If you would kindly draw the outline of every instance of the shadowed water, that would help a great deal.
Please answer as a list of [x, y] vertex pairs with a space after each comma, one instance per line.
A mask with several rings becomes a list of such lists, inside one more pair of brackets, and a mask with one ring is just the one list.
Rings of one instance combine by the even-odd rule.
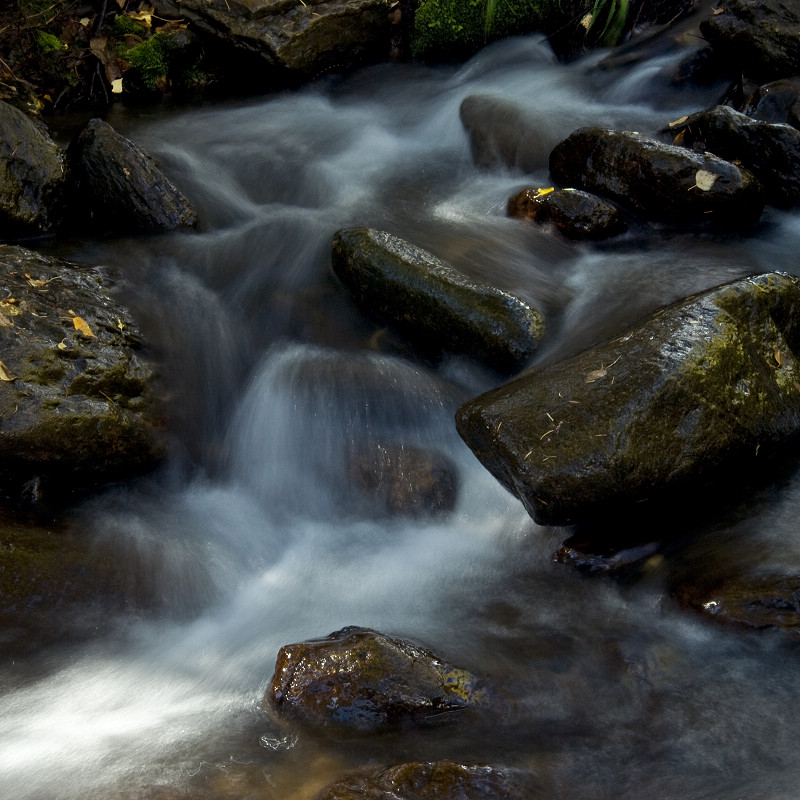
[[[794, 713], [800, 655], [788, 640], [715, 628], [676, 608], [666, 593], [671, 571], [693, 572], [749, 561], [789, 571], [800, 566], [796, 524], [800, 485], [793, 477], [736, 508], [702, 509], [709, 521], [693, 544], [632, 587], [581, 578], [551, 558], [569, 531], [539, 528], [477, 462], [455, 433], [453, 415], [459, 403], [500, 380], [468, 359], [416, 360], [402, 341], [361, 317], [330, 272], [330, 241], [338, 227], [378, 226], [427, 248], [467, 273], [519, 294], [547, 313], [550, 329], [539, 360], [554, 360], [621, 331], [636, 318], [672, 300], [749, 273], [778, 269], [796, 273], [800, 215], [769, 210], [752, 236], [634, 232], [601, 247], [577, 245], [505, 217], [506, 199], [523, 185], [548, 185], [547, 156], [553, 144], [584, 123], [655, 132], [672, 119], [715, 102], [721, 87], [696, 90], [671, 86], [672, 61], [662, 56], [621, 72], [596, 68], [599, 57], [564, 67], [536, 36], [500, 42], [461, 67], [379, 66], [290, 93], [167, 114], [115, 111], [109, 121], [155, 155], [197, 206], [202, 225], [195, 232], [126, 241], [74, 242], [61, 248], [74, 260], [107, 264], [125, 277], [125, 294], [161, 357], [172, 400], [173, 457], [160, 474], [134, 487], [112, 489], [78, 509], [74, 523], [101, 547], [117, 547], [119, 571], [154, 599], [155, 611], [113, 611], [112, 632], [88, 645], [48, 649], [31, 677], [27, 664], [5, 666], [0, 701], [0, 782], [3, 797], [27, 800], [202, 797], [306, 800], [349, 767], [440, 757], [507, 765], [531, 772], [534, 796], [564, 798], [794, 798], [797, 780]], [[420, 733], [355, 741], [286, 731], [259, 708], [280, 646], [354, 624], [413, 639], [488, 679], [510, 697], [506, 709]], [[458, 467], [459, 495], [453, 512], [431, 518], [391, 519], [369, 508], [347, 477], [347, 459], [362, 444], [388, 442], [440, 451]], [[541, 166], [533, 175], [476, 169], [458, 116], [462, 99], [477, 92], [512, 101], [540, 124]], [[687, 532], [696, 511], [685, 509]]]

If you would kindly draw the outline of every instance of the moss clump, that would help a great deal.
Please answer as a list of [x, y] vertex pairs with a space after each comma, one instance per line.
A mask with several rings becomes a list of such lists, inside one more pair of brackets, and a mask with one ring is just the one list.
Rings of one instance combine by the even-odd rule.
[[43, 53], [53, 53], [60, 52], [67, 49], [67, 45], [61, 41], [58, 37], [53, 34], [43, 30], [36, 30], [36, 43]]
[[119, 36], [132, 35], [144, 37], [148, 34], [148, 28], [126, 14], [117, 14], [113, 19], [106, 24], [106, 29], [114, 36]]
[[447, 0], [422, 0], [417, 10], [411, 48], [414, 56], [446, 51], [455, 54], [479, 47], [487, 41], [540, 25], [557, 7], [557, 0]]
[[169, 37], [161, 33], [157, 33], [126, 52], [125, 57], [140, 76], [144, 85], [149, 89], [154, 90], [165, 81], [169, 68], [169, 53], [171, 49]]

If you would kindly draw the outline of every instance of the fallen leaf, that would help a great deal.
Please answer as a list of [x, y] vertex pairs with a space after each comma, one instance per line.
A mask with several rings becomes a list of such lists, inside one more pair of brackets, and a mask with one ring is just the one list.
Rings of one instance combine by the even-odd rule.
[[112, 93], [121, 94], [123, 91], [123, 78], [118, 78], [111, 81], [111, 89]]
[[79, 20], [80, 24], [84, 27], [89, 27], [92, 21], [89, 17], [84, 17]]
[[95, 337], [89, 326], [82, 318], [78, 316], [74, 316], [72, 320], [74, 325], [75, 329], [84, 335], [88, 337]]
[[0, 327], [5, 327], [7, 328], [14, 327], [14, 323], [12, 319], [1, 312], [0, 313]]
[[31, 277], [28, 273], [25, 273], [25, 277], [29, 285], [35, 288], [38, 288], [47, 284], [49, 282], [44, 279], [35, 279]]
[[586, 383], [591, 383], [597, 380], [607, 376], [607, 370], [601, 367], [601, 368], [597, 370], [591, 371], [586, 375]]
[[118, 317], [117, 322], [117, 326], [119, 330], [124, 330], [125, 327], [122, 321]]
[[594, 18], [592, 13], [587, 13], [580, 21], [580, 25], [588, 31], [592, 26]]
[[537, 197], [541, 197], [553, 192], [554, 192], [554, 187], [550, 187], [548, 188], [537, 188]]
[[66, 339], [63, 339], [58, 343], [57, 348], [61, 350], [67, 350]]
[[712, 6], [712, 15], [717, 15], [721, 14], [725, 12], [725, 9], [720, 7], [721, 8], [713, 8]]
[[0, 380], [8, 382], [15, 381], [16, 377], [11, 373], [2, 361], [0, 361]]
[[685, 122], [688, 118], [688, 116], [683, 116], [678, 119], [668, 123], [668, 127], [672, 128]]
[[674, 138], [672, 144], [675, 146], [682, 146], [684, 142], [685, 138], [686, 132], [685, 130], [681, 130]]
[[719, 176], [716, 174], [702, 169], [697, 171], [695, 178], [695, 186], [703, 191], [709, 191], [713, 186]]
[[773, 356], [778, 366], [782, 366], [782, 354], [780, 350], [781, 349], [776, 348], [774, 351]]

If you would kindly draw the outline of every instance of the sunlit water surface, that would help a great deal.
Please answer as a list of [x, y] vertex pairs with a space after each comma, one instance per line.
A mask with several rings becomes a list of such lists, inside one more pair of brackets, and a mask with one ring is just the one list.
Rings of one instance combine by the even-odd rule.
[[[107, 264], [124, 276], [125, 294], [161, 356], [176, 411], [171, 463], [151, 481], [100, 495], [77, 512], [75, 526], [126, 554], [118, 566], [147, 584], [157, 610], [118, 615], [113, 633], [87, 645], [46, 651], [36, 680], [8, 669], [0, 704], [0, 794], [18, 800], [204, 797], [311, 798], [326, 783], [353, 766], [442, 757], [529, 770], [543, 798], [795, 798], [800, 771], [796, 755], [800, 654], [781, 638], [715, 629], [674, 607], [659, 571], [632, 587], [580, 577], [551, 558], [568, 531], [539, 528], [478, 464], [453, 430], [456, 406], [499, 380], [464, 358], [427, 365], [358, 314], [330, 271], [330, 240], [340, 226], [368, 225], [389, 230], [433, 251], [465, 272], [516, 292], [547, 312], [551, 330], [538, 359], [555, 359], [618, 332], [634, 319], [664, 303], [751, 272], [795, 269], [800, 216], [770, 210], [752, 236], [634, 232], [602, 247], [577, 245], [505, 217], [506, 199], [523, 185], [548, 185], [547, 154], [558, 140], [585, 123], [656, 132], [672, 119], [715, 102], [720, 89], [673, 88], [668, 78], [675, 61], [656, 58], [620, 72], [596, 69], [598, 58], [568, 66], [557, 64], [537, 36], [498, 43], [461, 67], [380, 66], [276, 96], [171, 113], [115, 112], [110, 121], [157, 157], [199, 208], [200, 230], [150, 239], [70, 243], [67, 255], [78, 261]], [[507, 713], [418, 733], [356, 741], [284, 730], [259, 707], [280, 645], [329, 633], [351, 623], [410, 638], [501, 686], [515, 698]], [[457, 464], [460, 493], [453, 513], [428, 519], [386, 519], [367, 512], [346, 477], [346, 457], [360, 444], [385, 441], [436, 449]], [[723, 547], [727, 557], [800, 565], [797, 529], [800, 483], [789, 481], [730, 524], [713, 525], [683, 556], [688, 570], [710, 567]], [[458, 116], [461, 101], [476, 92], [512, 101], [538, 122], [542, 165], [533, 175], [476, 169]]]

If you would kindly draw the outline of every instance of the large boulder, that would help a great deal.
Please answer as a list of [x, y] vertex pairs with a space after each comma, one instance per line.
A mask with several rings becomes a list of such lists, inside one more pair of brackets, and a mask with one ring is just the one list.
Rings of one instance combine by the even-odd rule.
[[79, 212], [89, 214], [92, 225], [117, 232], [152, 232], [167, 231], [196, 224], [196, 214], [190, 202], [168, 179], [149, 155], [131, 141], [122, 136], [103, 120], [92, 118], [69, 148], [68, 154], [77, 189]]
[[143, 339], [129, 312], [109, 295], [108, 278], [101, 270], [47, 258], [18, 247], [2, 245], [0, 251], [3, 294], [0, 305], [0, 495], [18, 497], [23, 490], [35, 497], [43, 490], [52, 495], [103, 482], [132, 477], [153, 469], [165, 455], [155, 368], [146, 356]]
[[366, 628], [350, 626], [326, 637], [281, 647], [270, 687], [264, 700], [265, 705], [283, 716], [319, 727], [331, 726], [356, 733], [370, 733], [436, 724], [453, 718], [452, 712], [459, 712], [484, 702], [485, 689], [474, 675], [440, 659], [429, 651], [403, 639], [393, 638]]
[[671, 128], [680, 144], [687, 147], [701, 144], [710, 152], [728, 161], [743, 165], [757, 177], [764, 187], [766, 201], [779, 206], [793, 205], [800, 201], [800, 130], [787, 124], [773, 124], [756, 120], [727, 106], [719, 105], [690, 115], [680, 121], [671, 122]]
[[[390, 34], [389, 11], [385, 0], [310, 0], [298, 3], [277, 0], [155, 0], [154, 7], [160, 15], [184, 19], [199, 33], [233, 55], [243, 57], [255, 70], [258, 66], [269, 76], [280, 75], [307, 78], [334, 67], [347, 67], [386, 56], [389, 51]], [[258, 83], [258, 74], [249, 76], [254, 83]]]
[[770, 82], [759, 87], [748, 97], [741, 109], [744, 113], [753, 118], [764, 122], [789, 124], [800, 130], [800, 77], [794, 77]]
[[648, 219], [673, 223], [711, 222], [728, 227], [754, 222], [762, 213], [764, 200], [762, 187], [749, 172], [715, 156], [664, 143], [636, 132], [609, 130], [597, 127], [585, 127], [577, 130], [555, 147], [550, 156], [550, 169], [553, 180], [565, 187], [573, 187], [606, 196]]
[[62, 150], [41, 127], [16, 108], [5, 102], [0, 102], [0, 240], [50, 232], [60, 222], [63, 211], [63, 198], [67, 184], [66, 156]]
[[793, 76], [800, 73], [800, 9], [794, 0], [728, 0], [718, 8], [714, 8], [700, 26], [703, 36], [712, 44], [714, 51], [740, 73], [764, 81]]
[[396, 765], [379, 771], [373, 770], [351, 774], [336, 781], [319, 794], [317, 800], [430, 800], [510, 800], [530, 796], [517, 777], [506, 771], [487, 766], [457, 764], [450, 761], [414, 762]]
[[428, 252], [390, 233], [362, 227], [339, 230], [333, 238], [332, 261], [334, 272], [353, 294], [357, 302], [366, 312], [395, 327], [430, 351], [446, 351], [468, 354], [500, 372], [516, 371], [537, 351], [544, 327], [542, 315], [521, 299], [495, 287], [470, 278]]
[[507, 212], [510, 217], [545, 224], [551, 224], [566, 237], [575, 240], [600, 240], [610, 238], [627, 230], [627, 222], [620, 208], [611, 202], [581, 190], [528, 187], [518, 192], [510, 198], [507, 207]]
[[485, 466], [520, 500], [538, 523], [559, 525], [617, 515], [620, 510], [688, 494], [732, 476], [740, 478], [797, 439], [800, 429], [800, 327], [800, 278], [771, 272], [718, 287], [665, 308], [620, 337], [555, 364], [536, 369], [461, 406], [457, 413], [458, 432]]

